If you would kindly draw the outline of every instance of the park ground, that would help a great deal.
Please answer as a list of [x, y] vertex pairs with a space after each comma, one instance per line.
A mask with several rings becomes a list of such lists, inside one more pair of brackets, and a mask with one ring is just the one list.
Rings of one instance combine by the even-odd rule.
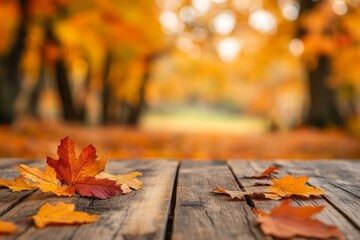
[[55, 157], [57, 147], [61, 139], [68, 136], [75, 141], [78, 153], [80, 149], [91, 143], [96, 147], [99, 156], [105, 154], [108, 159], [199, 159], [303, 159], [309, 160], [314, 159], [360, 159], [360, 139], [346, 130], [333, 129], [321, 130], [303, 127], [294, 130], [273, 132], [266, 131], [262, 122], [248, 118], [242, 118], [238, 121], [222, 118], [210, 120], [201, 119], [190, 121], [186, 119], [147, 115], [138, 128], [121, 127], [116, 125], [97, 127], [91, 127], [83, 125], [25, 119], [18, 121], [12, 125], [0, 126], [0, 157], [4, 157], [44, 159], [48, 156]]

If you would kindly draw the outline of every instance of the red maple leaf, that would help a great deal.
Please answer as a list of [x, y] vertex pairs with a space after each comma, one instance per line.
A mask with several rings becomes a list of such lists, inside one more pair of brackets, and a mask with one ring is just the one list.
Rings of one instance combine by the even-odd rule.
[[121, 186], [116, 184], [116, 182], [108, 179], [97, 179], [94, 177], [105, 169], [106, 159], [97, 159], [96, 150], [92, 144], [84, 148], [78, 157], [76, 157], [74, 143], [68, 136], [67, 138], [62, 139], [57, 151], [59, 157], [58, 161], [50, 157], [47, 157], [47, 164], [55, 169], [57, 178], [63, 183], [65, 183], [69, 186], [75, 186], [76, 192], [83, 196], [91, 197], [92, 196], [104, 199], [109, 196], [113, 196], [121, 192]]

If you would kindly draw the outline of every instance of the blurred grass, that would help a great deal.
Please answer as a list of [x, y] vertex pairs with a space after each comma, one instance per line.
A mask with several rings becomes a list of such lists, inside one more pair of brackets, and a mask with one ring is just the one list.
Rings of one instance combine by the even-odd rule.
[[146, 112], [143, 116], [140, 123], [140, 128], [149, 131], [166, 131], [176, 133], [205, 133], [228, 134], [240, 135], [247, 134], [259, 134], [266, 133], [269, 128], [269, 122], [265, 119], [248, 116], [245, 115], [231, 114], [203, 108], [193, 108], [187, 107], [185, 108], [180, 108], [175, 110], [151, 111]]

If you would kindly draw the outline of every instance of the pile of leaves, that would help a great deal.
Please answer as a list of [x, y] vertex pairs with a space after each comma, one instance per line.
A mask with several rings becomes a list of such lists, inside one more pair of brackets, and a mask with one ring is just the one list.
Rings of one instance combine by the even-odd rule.
[[[115, 196], [121, 193], [125, 194], [143, 187], [143, 183], [135, 178], [143, 174], [139, 172], [134, 172], [124, 175], [114, 175], [103, 172], [108, 161], [104, 158], [98, 158], [95, 147], [92, 144], [84, 148], [78, 157], [76, 157], [74, 142], [68, 137], [62, 139], [57, 151], [59, 159], [47, 158], [47, 166], [42, 170], [22, 164], [18, 166], [18, 170], [21, 175], [13, 180], [0, 179], [0, 185], [8, 187], [14, 192], [38, 189], [44, 193], [51, 192], [59, 196], [72, 196], [76, 193], [83, 197], [91, 197], [101, 199], [107, 199], [108, 197]], [[86, 213], [74, 211], [74, 205], [60, 202], [57, 205], [53, 206], [48, 203], [44, 204], [33, 218], [37, 227], [43, 227], [50, 223], [77, 223], [94, 222], [99, 218], [95, 215], [90, 215]], [[16, 229], [14, 223], [0, 221], [0, 232], [11, 233]]]
[[[321, 189], [306, 185], [308, 178], [307, 176], [303, 176], [295, 177], [291, 175], [283, 177], [279, 180], [275, 179], [272, 175], [279, 167], [271, 166], [261, 173], [247, 178], [268, 178], [272, 177], [271, 184], [267, 187], [266, 191], [251, 192], [239, 191], [232, 191], [226, 190], [218, 186], [211, 192], [216, 193], [229, 195], [233, 199], [243, 200], [247, 197], [254, 199], [265, 199], [276, 200], [286, 198], [279, 206], [274, 207], [270, 214], [253, 206], [252, 211], [256, 214], [258, 223], [260, 223], [260, 227], [264, 234], [283, 239], [298, 237], [325, 239], [332, 238], [343, 239], [343, 234], [333, 225], [327, 225], [319, 220], [311, 218], [312, 216], [322, 211], [325, 206], [317, 206], [295, 207], [291, 206], [289, 197], [294, 196], [299, 196], [304, 198], [308, 198], [311, 196], [320, 196], [326, 193]], [[268, 184], [260, 184], [264, 185]]]

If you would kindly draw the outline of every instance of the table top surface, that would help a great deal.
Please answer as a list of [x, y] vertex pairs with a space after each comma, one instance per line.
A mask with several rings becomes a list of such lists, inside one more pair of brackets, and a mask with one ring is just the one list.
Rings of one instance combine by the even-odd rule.
[[[19, 228], [15, 234], [1, 236], [2, 239], [116, 239], [264, 239], [265, 235], [261, 231], [256, 221], [256, 217], [252, 211], [250, 205], [254, 205], [259, 209], [269, 211], [281, 202], [277, 201], [262, 200], [240, 201], [230, 200], [228, 196], [214, 194], [210, 192], [217, 185], [229, 190], [252, 191], [259, 188], [259, 180], [245, 177], [257, 174], [273, 164], [278, 164], [282, 166], [280, 173], [273, 175], [277, 178], [290, 174], [297, 176], [310, 176], [308, 183], [312, 186], [324, 189], [326, 193], [323, 197], [299, 198], [292, 198], [292, 205], [310, 206], [325, 205], [324, 210], [316, 217], [328, 224], [335, 224], [346, 235], [346, 239], [360, 239], [360, 161], [350, 160], [304, 161], [245, 161], [239, 160], [219, 161], [131, 160], [126, 161], [108, 161], [105, 171], [114, 174], [124, 174], [134, 171], [139, 171], [144, 174], [140, 179], [146, 184], [143, 188], [125, 195], [120, 195], [104, 200], [75, 196], [71, 197], [58, 197], [51, 193], [44, 193], [38, 190], [18, 192], [11, 192], [8, 188], [0, 187], [0, 220], [16, 222]], [[51, 226], [41, 229], [36, 228], [33, 223], [28, 217], [34, 215], [45, 202], [54, 204], [61, 201], [67, 203], [74, 203], [77, 210], [100, 215], [100, 219], [96, 223], [80, 225], [62, 226]], [[22, 159], [0, 159], [0, 177], [6, 179], [12, 179], [18, 175], [16, 168], [21, 163], [31, 166], [41, 168], [45, 166], [45, 162]]]

